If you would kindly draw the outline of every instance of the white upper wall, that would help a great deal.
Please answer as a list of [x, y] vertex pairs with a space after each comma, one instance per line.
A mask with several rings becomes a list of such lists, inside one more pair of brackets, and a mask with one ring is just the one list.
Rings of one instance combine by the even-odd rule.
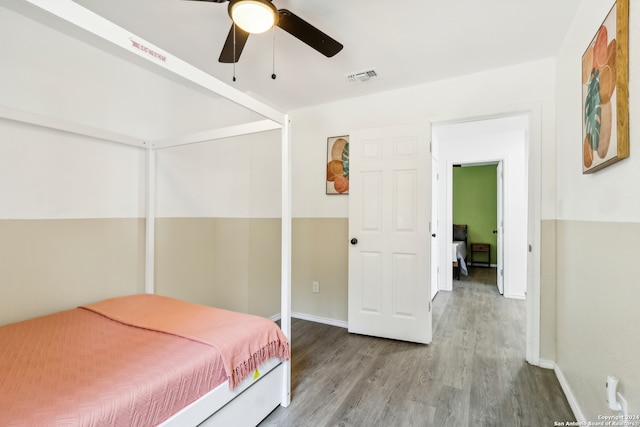
[[[0, 219], [127, 218], [145, 217], [145, 191], [146, 149], [100, 140], [0, 118], [0, 193], [2, 200], [0, 207]], [[281, 217], [281, 138], [278, 130], [221, 140], [165, 149], [156, 151], [156, 216], [161, 217], [203, 217], [270, 218]]]
[[[614, 2], [610, 0], [584, 0], [584, 5], [580, 8], [564, 41], [558, 54], [557, 67], [557, 121], [558, 125], [557, 138], [557, 194], [558, 200], [557, 219], [614, 222], [640, 222], [640, 192], [637, 188], [637, 184], [640, 180], [640, 138], [637, 133], [640, 128], [640, 78], [631, 78], [629, 84], [629, 101], [630, 157], [592, 174], [582, 175], [581, 61], [583, 54]], [[629, 68], [630, 76], [640, 76], [640, 15], [637, 2], [632, 0], [630, 7]]]
[[541, 136], [542, 147], [532, 147], [541, 151], [542, 163], [531, 165], [539, 173], [535, 173], [536, 178], [541, 180], [541, 207], [542, 218], [552, 218], [555, 213], [555, 164], [554, 155], [555, 133], [555, 60], [549, 59], [489, 71], [458, 78], [317, 106], [292, 112], [293, 166], [293, 217], [348, 217], [348, 196], [325, 195], [326, 137], [349, 134], [349, 130], [387, 126], [432, 120], [436, 122], [532, 109], [540, 109], [542, 129], [530, 129]]
[[117, 218], [128, 218], [143, 217], [145, 213], [145, 151], [141, 148], [99, 140], [8, 120], [0, 119], [0, 198], [0, 219]]
[[219, 217], [242, 218], [271, 218], [280, 217], [281, 207], [281, 131], [277, 130], [221, 140], [176, 147], [157, 151], [157, 192], [156, 215], [160, 217]]

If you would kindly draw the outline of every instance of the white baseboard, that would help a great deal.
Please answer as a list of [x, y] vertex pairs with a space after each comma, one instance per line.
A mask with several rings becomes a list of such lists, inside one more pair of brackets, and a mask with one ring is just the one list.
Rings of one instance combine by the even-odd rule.
[[586, 425], [587, 421], [583, 413], [582, 412], [577, 400], [574, 395], [559, 366], [554, 363], [554, 371], [564, 393], [578, 423]]
[[[330, 325], [347, 329], [349, 324], [345, 321], [344, 321], [316, 316], [303, 313], [291, 312], [291, 317], [303, 320]], [[281, 320], [281, 314], [279, 313], [268, 318], [275, 322]]]
[[280, 320], [281, 318], [281, 313], [277, 313], [279, 314], [276, 314], [270, 317], [269, 319], [275, 322]]
[[586, 420], [574, 395], [560, 368], [558, 366], [554, 361], [545, 359], [539, 359], [537, 366], [547, 369], [553, 369], [570, 406], [575, 417], [577, 422], [586, 424]]
[[541, 368], [554, 370], [556, 366], [555, 362], [550, 360], [543, 359], [539, 359], [537, 366], [541, 367]]
[[338, 327], [344, 328], [348, 328], [348, 323], [345, 321], [327, 318], [296, 312], [292, 312], [291, 315], [294, 318], [305, 320], [313, 322], [325, 324]]

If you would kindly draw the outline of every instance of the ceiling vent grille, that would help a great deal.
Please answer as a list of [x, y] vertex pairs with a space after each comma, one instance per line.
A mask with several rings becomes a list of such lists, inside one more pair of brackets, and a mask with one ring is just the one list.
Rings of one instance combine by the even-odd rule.
[[366, 71], [349, 74], [347, 76], [348, 80], [353, 83], [362, 83], [368, 81], [373, 78], [378, 76], [375, 70], [371, 69]]

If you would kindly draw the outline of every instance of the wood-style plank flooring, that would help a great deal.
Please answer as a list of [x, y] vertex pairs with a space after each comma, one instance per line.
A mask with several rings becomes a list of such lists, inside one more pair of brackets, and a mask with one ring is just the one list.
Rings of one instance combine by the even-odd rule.
[[292, 324], [292, 404], [287, 408], [278, 407], [259, 426], [492, 426], [552, 426], [555, 421], [576, 421], [553, 371], [532, 366], [525, 362], [525, 302], [501, 298], [495, 285], [495, 269], [470, 268], [470, 276], [454, 281], [454, 292], [439, 292], [434, 301], [433, 324], [433, 341], [429, 346], [350, 334], [342, 328], [295, 319]]

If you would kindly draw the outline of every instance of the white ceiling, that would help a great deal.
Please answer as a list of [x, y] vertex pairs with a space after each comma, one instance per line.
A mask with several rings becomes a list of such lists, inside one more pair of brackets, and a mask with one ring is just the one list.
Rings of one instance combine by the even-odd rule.
[[[554, 56], [581, 0], [402, 0], [398, 1], [358, 0], [331, 1], [323, 0], [273, 0], [275, 7], [288, 9], [340, 42], [346, 47], [333, 58], [327, 58], [278, 28], [275, 32], [275, 71], [278, 79], [271, 80], [274, 53], [272, 32], [250, 36], [239, 62], [235, 66], [236, 83], [232, 81], [234, 65], [218, 63], [217, 59], [230, 27], [226, 4], [181, 0], [75, 0], [75, 1], [193, 65], [283, 111], [287, 111], [341, 99], [413, 85]], [[348, 81], [345, 75], [370, 69], [376, 69], [378, 77], [365, 83], [355, 84]]]

